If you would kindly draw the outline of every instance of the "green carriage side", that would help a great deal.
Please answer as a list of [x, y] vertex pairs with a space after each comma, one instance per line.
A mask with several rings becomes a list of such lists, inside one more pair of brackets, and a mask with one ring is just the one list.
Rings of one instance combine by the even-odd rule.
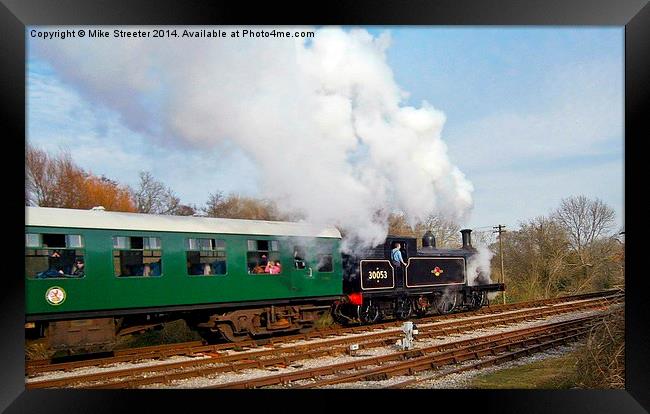
[[[225, 336], [232, 340], [281, 331], [292, 331], [309, 328], [342, 292], [341, 257], [339, 253], [340, 233], [335, 229], [297, 223], [121, 213], [105, 211], [26, 207], [26, 321], [40, 326], [43, 334], [60, 337], [50, 343], [70, 342], [69, 333], [79, 327], [92, 325], [89, 321], [97, 320], [100, 326], [115, 324], [115, 332], [143, 319], [181, 317], [207, 337]], [[268, 260], [281, 262], [279, 273], [269, 273]]]

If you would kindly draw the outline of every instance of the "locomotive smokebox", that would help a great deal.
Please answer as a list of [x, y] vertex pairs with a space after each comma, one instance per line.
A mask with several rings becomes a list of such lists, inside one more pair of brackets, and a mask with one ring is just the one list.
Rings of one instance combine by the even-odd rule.
[[425, 247], [436, 248], [436, 242], [435, 237], [431, 231], [428, 231], [423, 235], [422, 240], [422, 245], [423, 249]]
[[471, 241], [471, 234], [472, 230], [470, 229], [462, 229], [460, 231], [462, 235], [462, 248], [465, 249], [473, 249]]

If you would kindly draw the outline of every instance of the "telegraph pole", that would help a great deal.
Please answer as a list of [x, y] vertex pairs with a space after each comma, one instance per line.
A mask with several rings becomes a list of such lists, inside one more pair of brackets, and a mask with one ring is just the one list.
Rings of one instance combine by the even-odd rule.
[[[501, 263], [501, 267], [502, 283], [505, 283], [504, 262], [503, 254], [502, 241], [502, 234], [506, 231], [505, 229], [506, 225], [500, 225], [493, 227], [496, 231], [494, 233], [499, 233], [499, 246]], [[503, 304], [506, 304], [506, 300], [505, 289], [503, 292]]]

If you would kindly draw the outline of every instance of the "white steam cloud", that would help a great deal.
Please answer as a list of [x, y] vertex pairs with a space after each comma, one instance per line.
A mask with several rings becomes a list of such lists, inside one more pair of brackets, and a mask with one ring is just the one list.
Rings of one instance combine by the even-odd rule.
[[470, 259], [467, 265], [468, 285], [473, 286], [481, 284], [489, 284], [493, 283], [491, 279], [491, 260], [494, 254], [487, 246], [480, 244], [476, 246], [477, 254], [473, 255]]
[[[73, 38], [47, 40], [31, 39], [30, 46], [35, 56], [50, 63], [61, 78], [81, 92], [93, 104], [106, 106], [118, 112], [126, 125], [160, 143], [206, 151], [224, 151], [234, 145], [244, 151], [260, 170], [259, 196], [274, 199], [281, 209], [303, 211], [310, 222], [325, 225], [339, 225], [351, 236], [366, 245], [381, 243], [387, 232], [387, 217], [390, 212], [402, 211], [412, 224], [432, 213], [463, 221], [472, 207], [472, 185], [451, 161], [441, 135], [446, 116], [426, 102], [417, 107], [403, 105], [406, 94], [396, 83], [385, 57], [391, 38], [386, 34], [376, 37], [363, 30], [346, 31], [336, 28], [323, 28], [311, 39], [236, 38], [106, 39]], [[180, 35], [185, 28], [177, 28]]]

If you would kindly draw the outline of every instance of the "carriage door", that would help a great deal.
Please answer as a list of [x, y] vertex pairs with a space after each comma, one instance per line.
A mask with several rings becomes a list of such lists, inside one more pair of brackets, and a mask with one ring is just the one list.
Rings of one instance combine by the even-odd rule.
[[291, 283], [292, 287], [290, 288], [295, 292], [303, 292], [308, 288], [309, 280], [314, 277], [314, 270], [308, 261], [307, 252], [305, 246], [303, 245], [294, 244], [292, 257], [293, 259], [293, 269]]

